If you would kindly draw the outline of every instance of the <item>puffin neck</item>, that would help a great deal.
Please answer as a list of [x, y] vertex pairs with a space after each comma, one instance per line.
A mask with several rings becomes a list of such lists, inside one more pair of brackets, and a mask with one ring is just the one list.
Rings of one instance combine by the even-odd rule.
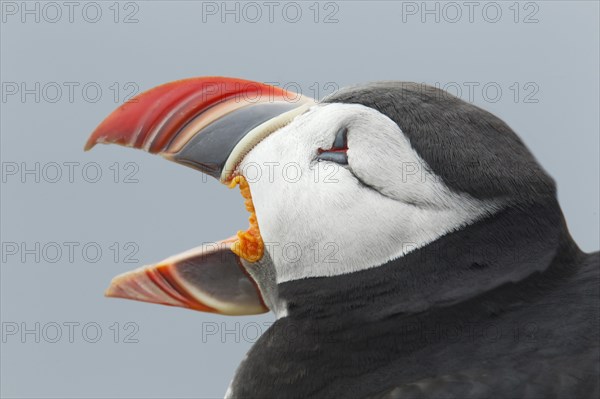
[[576, 257], [582, 254], [569, 235], [561, 210], [555, 198], [550, 198], [544, 202], [513, 206], [458, 231], [446, 235], [420, 249], [375, 268], [339, 276], [308, 278], [279, 284], [279, 296], [288, 304], [288, 316], [293, 318], [334, 319], [339, 322], [360, 323], [381, 320], [400, 314], [414, 314], [463, 302], [482, 294], [498, 291], [526, 280], [535, 273], [540, 274], [548, 270], [556, 258]]

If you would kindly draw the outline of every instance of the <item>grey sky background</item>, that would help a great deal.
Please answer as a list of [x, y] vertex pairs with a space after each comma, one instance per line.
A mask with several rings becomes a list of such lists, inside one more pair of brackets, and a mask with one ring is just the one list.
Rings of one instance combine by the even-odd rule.
[[235, 369], [256, 338], [273, 320], [273, 316], [226, 317], [102, 297], [103, 292], [113, 275], [165, 258], [200, 244], [226, 238], [248, 225], [240, 195], [192, 170], [148, 154], [114, 146], [101, 146], [86, 154], [81, 148], [95, 126], [130, 95], [179, 78], [208, 75], [223, 75], [273, 83], [319, 98], [344, 85], [377, 80], [404, 80], [435, 84], [502, 117], [521, 137], [558, 184], [559, 199], [574, 238], [584, 251], [597, 251], [599, 244], [599, 50], [598, 3], [594, 1], [476, 2], [472, 10], [462, 3], [427, 2], [427, 13], [420, 2], [316, 2], [227, 3], [228, 14], [220, 2], [162, 1], [45, 3], [1, 1], [1, 150], [2, 172], [1, 213], [2, 257], [0, 287], [2, 333], [0, 373], [1, 398], [222, 398]]

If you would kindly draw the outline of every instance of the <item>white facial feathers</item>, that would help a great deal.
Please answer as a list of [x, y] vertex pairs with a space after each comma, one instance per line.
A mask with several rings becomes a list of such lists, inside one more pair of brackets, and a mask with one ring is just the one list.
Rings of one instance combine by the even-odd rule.
[[[309, 277], [340, 275], [378, 266], [431, 242], [443, 235], [459, 229], [500, 209], [499, 203], [479, 201], [466, 194], [452, 192], [430, 169], [414, 150], [398, 126], [386, 116], [371, 108], [354, 104], [324, 104], [315, 106], [257, 144], [240, 163], [239, 169], [249, 182], [262, 237], [274, 265], [277, 283]], [[348, 165], [316, 160], [319, 149], [327, 150], [331, 147], [337, 132], [343, 127], [347, 128]]]

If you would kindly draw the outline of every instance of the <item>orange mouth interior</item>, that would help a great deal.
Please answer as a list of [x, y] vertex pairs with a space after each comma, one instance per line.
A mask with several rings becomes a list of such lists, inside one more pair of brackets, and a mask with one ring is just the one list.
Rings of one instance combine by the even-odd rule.
[[264, 244], [260, 232], [253, 203], [249, 185], [244, 176], [239, 175], [234, 177], [229, 184], [229, 188], [233, 188], [237, 185], [239, 185], [241, 195], [243, 196], [246, 209], [250, 214], [249, 219], [250, 227], [245, 231], [237, 231], [238, 240], [232, 245], [231, 250], [240, 257], [250, 262], [256, 262], [262, 258], [264, 251]]

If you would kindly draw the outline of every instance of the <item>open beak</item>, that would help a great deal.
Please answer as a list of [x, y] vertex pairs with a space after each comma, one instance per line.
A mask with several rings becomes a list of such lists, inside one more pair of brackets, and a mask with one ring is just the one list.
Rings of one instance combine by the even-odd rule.
[[255, 283], [245, 271], [240, 258], [230, 250], [236, 236], [220, 242], [196, 248], [164, 260], [155, 265], [145, 266], [115, 277], [106, 292], [106, 296], [117, 297], [192, 309], [201, 311], [233, 315], [242, 315], [264, 313], [267, 309]]
[[196, 248], [158, 263], [125, 273], [113, 279], [105, 295], [231, 315], [264, 313], [268, 310], [256, 283], [246, 271], [242, 262], [256, 262], [263, 257], [264, 246], [255, 214], [249, 186], [243, 176], [235, 172], [242, 158], [260, 141], [289, 122], [314, 104], [314, 100], [279, 88], [252, 81], [221, 77], [202, 77], [182, 80], [161, 85], [139, 95], [119, 107], [100, 124], [87, 141], [85, 149], [89, 150], [98, 143], [114, 143], [156, 153], [168, 159], [197, 169], [232, 187], [239, 185], [247, 209], [250, 213], [250, 228], [232, 237], [209, 246]]

